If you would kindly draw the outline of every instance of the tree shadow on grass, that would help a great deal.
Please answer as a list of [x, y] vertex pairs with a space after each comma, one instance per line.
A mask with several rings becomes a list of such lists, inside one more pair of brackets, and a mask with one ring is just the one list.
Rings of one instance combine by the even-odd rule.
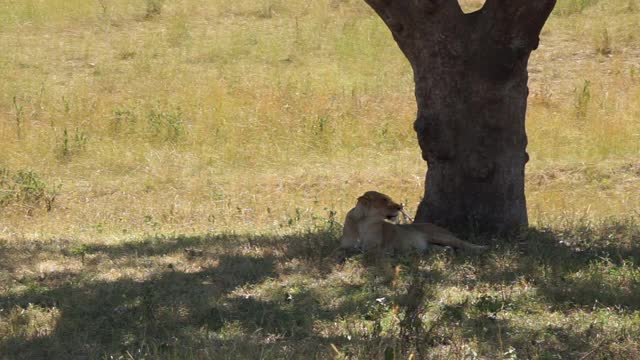
[[[520, 358], [544, 358], [558, 356], [569, 358], [580, 358], [590, 356], [597, 358], [636, 358], [640, 353], [636, 339], [639, 334], [631, 324], [608, 326], [608, 322], [633, 321], [629, 316], [640, 311], [640, 279], [638, 275], [640, 236], [640, 224], [627, 221], [623, 227], [618, 223], [586, 227], [574, 227], [562, 230], [528, 229], [515, 239], [493, 240], [493, 250], [484, 256], [470, 260], [476, 270], [477, 278], [461, 282], [468, 286], [489, 286], [490, 290], [481, 296], [458, 304], [458, 311], [448, 311], [452, 304], [442, 307], [439, 322], [459, 324], [465, 337], [478, 339], [482, 353], [498, 357], [512, 354]], [[446, 279], [443, 283], [460, 286], [460, 278]], [[453, 266], [465, 266], [466, 258], [453, 259]], [[584, 318], [576, 315], [571, 322], [563, 319], [581, 313]], [[520, 289], [531, 289], [526, 291], [513, 289], [518, 284]]]
[[[59, 250], [63, 257], [80, 257], [87, 262], [111, 262], [115, 265], [139, 262], [142, 271], [151, 266], [150, 275], [137, 280], [123, 274], [114, 280], [100, 279], [99, 267], [81, 272], [52, 272], [41, 278], [22, 279], [25, 285], [20, 290], [0, 296], [1, 315], [16, 329], [0, 339], [0, 352], [4, 358], [28, 359], [128, 357], [183, 357], [186, 353], [192, 358], [248, 358], [272, 353], [274, 359], [302, 350], [309, 343], [307, 351], [326, 357], [332, 351], [329, 343], [339, 343], [344, 340], [318, 335], [314, 329], [314, 321], [335, 319], [339, 314], [316, 301], [316, 294], [305, 288], [298, 289], [293, 295], [279, 288], [272, 291], [283, 296], [261, 298], [247, 290], [281, 276], [285, 263], [296, 261], [308, 275], [327, 273], [333, 265], [325, 260], [333, 249], [336, 238], [332, 229], [295, 235], [249, 237], [233, 235], [182, 237], [156, 237], [135, 242], [111, 245], [93, 245], [71, 244]], [[183, 250], [192, 248], [198, 250], [193, 257]], [[159, 261], [167, 256], [176, 264]], [[314, 348], [319, 344], [326, 344], [324, 348]], [[157, 263], [149, 266], [149, 258]]]
[[[437, 257], [422, 259], [427, 268], [415, 269], [397, 295], [393, 295], [392, 279], [363, 263], [366, 288], [347, 283], [330, 288], [305, 286], [304, 281], [320, 281], [332, 275], [336, 265], [330, 255], [337, 244], [336, 229], [331, 229], [284, 236], [256, 236], [220, 235], [161, 237], [110, 245], [67, 244], [46, 247], [37, 251], [49, 251], [63, 258], [81, 258], [88, 264], [79, 272], [52, 272], [41, 280], [36, 275], [24, 281], [20, 289], [0, 296], [1, 321], [13, 323], [0, 340], [0, 352], [6, 358], [24, 359], [129, 357], [176, 358], [275, 358], [309, 356], [323, 358], [335, 356], [331, 344], [350, 350], [353, 357], [386, 356], [388, 349], [407, 357], [406, 342], [420, 353], [454, 341], [447, 328], [458, 327], [467, 338], [479, 339], [488, 353], [496, 354], [510, 346], [518, 348], [519, 354], [534, 357], [548, 349], [570, 356], [581, 354], [577, 349], [585, 346], [585, 339], [594, 340], [596, 335], [562, 327], [545, 329], [529, 328], [489, 316], [518, 299], [480, 299], [470, 304], [444, 304], [438, 317], [424, 324], [424, 308], [437, 303], [431, 290], [432, 286], [464, 285], [465, 281], [429, 266]], [[452, 257], [451, 266], [461, 266], [470, 263], [477, 268], [477, 279], [469, 280], [470, 284], [506, 284], [522, 278], [534, 285], [545, 303], [560, 311], [592, 306], [596, 301], [603, 306], [626, 308], [635, 311], [639, 309], [637, 279], [630, 282], [620, 270], [638, 262], [637, 249], [631, 245], [618, 247], [595, 236], [581, 238], [586, 245], [579, 249], [569, 240], [574, 234], [532, 230], [523, 235], [521, 245], [500, 241], [488, 255], [472, 258]], [[404, 321], [400, 323], [399, 338], [378, 332], [375, 338], [338, 336], [341, 332], [322, 331], [316, 322], [335, 323], [353, 316], [380, 324], [391, 308], [376, 304], [380, 295], [380, 304], [392, 299]], [[151, 273], [139, 280], [124, 273], [113, 280], [104, 279], [98, 265], [109, 261], [108, 269], [138, 263], [138, 271]], [[411, 260], [390, 259], [390, 268], [411, 265]], [[9, 259], [21, 249], [4, 248], [1, 255]], [[326, 298], [334, 295], [342, 301], [332, 305]], [[602, 261], [605, 251], [617, 257]], [[199, 250], [193, 254], [185, 253], [185, 249]], [[307, 279], [296, 285], [296, 277]], [[294, 280], [281, 280], [290, 274]], [[500, 259], [512, 259], [506, 265]], [[616, 279], [625, 283], [616, 287]], [[543, 341], [532, 345], [531, 339]]]
[[[493, 252], [494, 260], [483, 262], [478, 280], [489, 283], [499, 284], [512, 283], [519, 279], [529, 282], [537, 288], [537, 292], [544, 297], [547, 303], [559, 310], [574, 308], [589, 308], [600, 306], [636, 311], [640, 309], [640, 282], [635, 274], [640, 263], [640, 230], [638, 225], [631, 224], [626, 229], [617, 229], [626, 233], [617, 244], [613, 238], [612, 232], [605, 228], [598, 228], [587, 231], [579, 228], [557, 232], [532, 228], [520, 235], [520, 243], [508, 242], [501, 242]], [[510, 259], [505, 266], [503, 259]]]
[[[279, 260], [299, 259], [310, 264], [315, 268], [327, 271], [328, 267], [323, 265], [333, 265], [326, 262], [327, 257], [334, 251], [338, 244], [336, 228], [330, 227], [329, 228], [316, 231], [308, 231], [292, 235], [246, 235], [224, 234], [192, 236], [154, 236], [138, 241], [126, 242], [114, 245], [106, 244], [91, 244], [83, 245], [82, 252], [86, 254], [102, 254], [112, 258], [120, 258], [128, 256], [145, 257], [161, 256], [190, 249], [192, 248], [202, 252], [206, 256], [213, 256], [238, 249], [252, 250], [276, 254]], [[73, 249], [68, 249], [64, 252], [69, 256], [73, 251]]]
[[[29, 290], [18, 296], [8, 296], [0, 299], [0, 306], [6, 308], [19, 307], [25, 309], [35, 306], [44, 310], [57, 309], [61, 312], [54, 328], [48, 335], [30, 339], [26, 336], [9, 337], [2, 341], [7, 354], [16, 354], [18, 358], [32, 359], [63, 358], [82, 358], [115, 351], [139, 351], [149, 346], [157, 348], [168, 347], [179, 341], [185, 341], [191, 332], [212, 321], [212, 302], [221, 297], [236, 286], [254, 284], [273, 274], [275, 265], [273, 258], [256, 258], [249, 262], [244, 258], [225, 256], [219, 260], [219, 265], [193, 273], [186, 273], [174, 271], [164, 272], [145, 281], [124, 280], [108, 281], [93, 281], [80, 285], [68, 283], [52, 289], [40, 288]], [[77, 274], [59, 274], [60, 277], [72, 279]], [[245, 264], [245, 268], [239, 270], [237, 264]]]
[[[640, 226], [632, 221], [623, 227], [618, 224], [550, 231], [531, 228], [511, 239], [472, 238], [468, 240], [493, 245], [490, 251], [479, 257], [443, 256], [445, 269], [424, 286], [443, 286], [454, 294], [478, 287], [479, 291], [443, 303], [426, 296], [424, 300], [430, 308], [422, 337], [433, 352], [442, 347], [455, 350], [447, 356], [465, 357], [469, 355], [463, 351], [465, 339], [475, 339], [482, 356], [493, 358], [516, 356], [520, 358], [551, 358], [555, 356], [575, 358], [597, 354], [596, 358], [635, 358], [640, 355], [640, 348], [635, 340], [640, 334], [630, 323], [619, 325], [620, 330], [606, 325], [608, 321], [635, 321], [627, 316], [640, 311], [640, 282], [638, 277]], [[584, 317], [576, 316], [574, 322], [561, 320], [576, 313]], [[433, 264], [433, 260], [427, 259], [426, 264]]]

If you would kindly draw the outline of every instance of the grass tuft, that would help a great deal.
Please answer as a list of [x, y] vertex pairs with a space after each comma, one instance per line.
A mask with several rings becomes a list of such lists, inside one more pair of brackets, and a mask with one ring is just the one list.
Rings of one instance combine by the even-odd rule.
[[11, 173], [8, 169], [0, 168], [0, 209], [8, 207], [12, 205], [19, 208], [26, 207], [31, 212], [34, 208], [43, 206], [47, 211], [51, 211], [55, 200], [61, 187], [60, 185], [49, 185], [36, 173], [30, 170], [20, 170], [15, 173]]
[[164, 4], [164, 0], [145, 0], [146, 8], [145, 19], [151, 19], [157, 17], [161, 15], [163, 6]]

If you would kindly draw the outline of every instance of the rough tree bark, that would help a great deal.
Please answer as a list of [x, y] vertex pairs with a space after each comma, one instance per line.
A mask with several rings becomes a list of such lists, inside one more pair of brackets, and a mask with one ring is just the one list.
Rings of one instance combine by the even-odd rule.
[[457, 0], [365, 0], [384, 21], [413, 68], [418, 112], [414, 126], [424, 159], [428, 164], [425, 193], [416, 215], [416, 221], [437, 223], [452, 228], [473, 225], [487, 231], [502, 232], [529, 225], [524, 188], [524, 172], [528, 157], [526, 150], [525, 116], [528, 91], [528, 78], [527, 65], [530, 53], [538, 47], [540, 31], [555, 5], [556, 0], [487, 0], [483, 8], [475, 13], [463, 14]]

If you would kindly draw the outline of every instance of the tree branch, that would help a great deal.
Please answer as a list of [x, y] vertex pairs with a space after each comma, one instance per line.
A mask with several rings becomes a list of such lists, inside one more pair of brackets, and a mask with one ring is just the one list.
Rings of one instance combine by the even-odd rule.
[[395, 38], [411, 37], [413, 32], [429, 24], [429, 18], [445, 11], [451, 13], [462, 15], [463, 14], [458, 4], [457, 0], [364, 0], [382, 19], [392, 32]]
[[544, 25], [556, 3], [556, 0], [486, 0], [483, 10], [485, 18], [490, 21], [495, 23], [494, 29], [494, 33], [501, 34], [510, 34], [511, 47], [516, 48], [521, 48], [526, 51], [534, 50], [538, 47], [539, 35]]

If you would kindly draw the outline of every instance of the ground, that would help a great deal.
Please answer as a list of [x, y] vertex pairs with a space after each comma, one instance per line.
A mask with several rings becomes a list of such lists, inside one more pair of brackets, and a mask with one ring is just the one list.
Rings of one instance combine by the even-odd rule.
[[[371, 259], [360, 254], [340, 264], [333, 256], [344, 215], [363, 191], [375, 189], [389, 194], [414, 210], [423, 192], [425, 167], [411, 126], [416, 114], [411, 69], [380, 20], [361, 0], [280, 1], [163, 0], [7, 0], [0, 3], [0, 166], [0, 359], [287, 358], [540, 358], [627, 359], [640, 357], [640, 129], [640, 4], [639, 0], [559, 0], [530, 62], [530, 92], [527, 122], [531, 160], [527, 167], [527, 195], [532, 228], [506, 239], [472, 235], [467, 239], [493, 248], [482, 256], [436, 252], [423, 258], [405, 257]], [[479, 1], [467, 1], [468, 10], [481, 5]]]

